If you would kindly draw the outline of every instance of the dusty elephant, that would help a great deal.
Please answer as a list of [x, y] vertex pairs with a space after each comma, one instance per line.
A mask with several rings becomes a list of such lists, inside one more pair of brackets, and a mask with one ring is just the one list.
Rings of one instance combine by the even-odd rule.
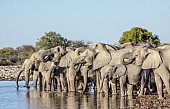
[[157, 50], [153, 49], [151, 49], [144, 47], [137, 47], [134, 51], [132, 57], [128, 59], [129, 63], [132, 59], [135, 59], [135, 64], [139, 66], [141, 66], [142, 69], [153, 69], [154, 74], [155, 76], [155, 80], [157, 88], [158, 96], [160, 97], [157, 99], [163, 99], [163, 82], [165, 85], [166, 90], [170, 95], [170, 75], [169, 69], [170, 71], [170, 65], [169, 63], [170, 59], [169, 54], [170, 56], [170, 47], [162, 47]]
[[[24, 60], [26, 61], [24, 62], [22, 67], [18, 74], [16, 79], [17, 87], [19, 86], [18, 84], [18, 80], [21, 73], [24, 71], [25, 81], [26, 87], [29, 88], [28, 83], [29, 85], [29, 78], [32, 73], [34, 78], [35, 75], [35, 79], [33, 78], [34, 81], [32, 82], [36, 85], [33, 86], [37, 87], [36, 86], [37, 77], [38, 79], [42, 75], [39, 75], [39, 66], [41, 62], [45, 62], [44, 63], [48, 61], [52, 61], [55, 63], [59, 63], [58, 62], [63, 53], [63, 49], [59, 46], [56, 47], [51, 49], [43, 50], [41, 50], [32, 54], [32, 56], [28, 59]], [[51, 75], [51, 71], [48, 75], [48, 76]], [[40, 87], [42, 83], [40, 80]], [[35, 70], [36, 72], [33, 75], [33, 73]], [[54, 61], [52, 60], [56, 60]]]

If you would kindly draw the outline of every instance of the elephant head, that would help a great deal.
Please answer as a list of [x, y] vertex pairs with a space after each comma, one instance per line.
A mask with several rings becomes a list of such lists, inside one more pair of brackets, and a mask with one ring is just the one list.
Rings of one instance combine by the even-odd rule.
[[103, 50], [107, 51], [107, 49], [105, 45], [105, 44], [99, 42], [95, 44], [94, 44], [92, 48], [96, 50], [97, 52], [101, 50]]
[[57, 46], [51, 49], [51, 56], [53, 57], [52, 60], [54, 62], [59, 63], [59, 62], [61, 58], [66, 52], [67, 51], [63, 50], [65, 49], [60, 46]]
[[126, 71], [127, 70], [125, 66], [121, 64], [116, 64], [118, 65], [110, 66], [112, 65], [107, 65], [101, 68], [101, 73], [100, 88], [100, 92], [102, 90], [104, 79], [107, 78], [110, 80], [114, 79], [119, 78], [124, 75], [125, 75]]
[[157, 68], [162, 64], [162, 60], [161, 56], [159, 52], [155, 50], [147, 48], [148, 47], [137, 47], [132, 51], [134, 52], [130, 52], [123, 55], [121, 61], [124, 65], [134, 62], [136, 65], [141, 66], [142, 69], [146, 69]]
[[109, 79], [112, 79], [119, 78], [124, 75], [125, 75], [126, 71], [127, 70], [125, 66], [121, 64], [117, 64], [117, 65], [111, 67], [107, 69]]
[[142, 69], [145, 69], [158, 68], [162, 63], [163, 62], [161, 56], [159, 52], [155, 50], [146, 48], [147, 47], [141, 47], [143, 48], [138, 48], [138, 49], [134, 51], [135, 59], [136, 57], [135, 61], [136, 65], [138, 65], [142, 67]]

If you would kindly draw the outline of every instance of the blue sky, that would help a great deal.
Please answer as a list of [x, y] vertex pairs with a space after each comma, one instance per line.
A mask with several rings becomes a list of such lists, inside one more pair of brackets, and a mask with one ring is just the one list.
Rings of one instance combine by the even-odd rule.
[[26, 45], [32, 45], [34, 46], [38, 39], [42, 37], [45, 33], [45, 32], [54, 31], [71, 40], [82, 40], [95, 42], [102, 42], [106, 43], [113, 44], [117, 43], [123, 32], [129, 30], [133, 27], [141, 27], [155, 34], [159, 35], [162, 43], [170, 42], [170, 0], [24, 0], [1, 0], [0, 3], [0, 48], [7, 47], [11, 47], [15, 48], [19, 46]]

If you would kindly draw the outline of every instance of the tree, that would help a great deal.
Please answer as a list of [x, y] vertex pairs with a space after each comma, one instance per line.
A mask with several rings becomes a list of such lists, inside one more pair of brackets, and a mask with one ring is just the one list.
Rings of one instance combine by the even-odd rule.
[[39, 39], [38, 40], [40, 41], [36, 42], [36, 50], [45, 49], [54, 48], [52, 47], [61, 46], [66, 47], [71, 45], [71, 41], [63, 37], [58, 33], [57, 35], [56, 32], [49, 32], [44, 34], [46, 35], [44, 36], [43, 36]]
[[16, 63], [18, 59], [18, 57], [15, 50], [13, 48], [9, 47], [5, 47], [1, 49], [0, 50], [0, 65], [11, 65], [16, 64]]
[[18, 61], [19, 63], [23, 63], [25, 59], [27, 59], [31, 57], [31, 56], [35, 51], [35, 47], [34, 47], [31, 45], [24, 45], [19, 47], [18, 48], [17, 46], [16, 51], [18, 55]]
[[143, 29], [139, 27], [135, 27], [133, 28], [129, 31], [123, 32], [122, 36], [119, 40], [119, 43], [131, 42], [135, 44], [145, 43], [149, 43], [155, 47], [159, 46], [160, 44], [160, 40], [158, 35], [152, 35], [152, 32], [149, 32], [145, 29]]

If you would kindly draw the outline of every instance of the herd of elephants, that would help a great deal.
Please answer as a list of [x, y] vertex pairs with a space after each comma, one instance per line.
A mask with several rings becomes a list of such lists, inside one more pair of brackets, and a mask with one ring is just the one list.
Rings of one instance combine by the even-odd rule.
[[102, 43], [97, 43], [95, 44], [81, 47], [77, 48], [64, 48], [60, 46], [45, 50], [41, 50], [32, 54], [30, 58], [25, 60], [20, 71], [18, 72], [16, 80], [17, 87], [19, 87], [18, 83], [20, 75], [23, 71], [25, 78], [25, 84], [26, 88], [29, 88], [29, 83], [30, 75], [33, 75], [33, 84], [36, 89], [37, 83], [41, 89], [46, 91], [57, 90], [65, 91], [70, 92], [82, 91], [84, 94], [91, 85], [92, 85], [97, 93], [104, 93], [105, 95], [116, 94], [120, 91], [120, 96], [125, 96], [132, 97], [134, 93], [134, 90], [138, 90], [138, 96], [144, 95], [148, 91], [152, 92], [155, 87], [159, 99], [163, 99], [165, 96], [165, 94], [170, 94], [170, 46], [166, 45], [155, 48], [150, 45], [151, 44], [145, 43], [136, 45], [131, 43], [127, 43], [116, 45], [110, 45]]

